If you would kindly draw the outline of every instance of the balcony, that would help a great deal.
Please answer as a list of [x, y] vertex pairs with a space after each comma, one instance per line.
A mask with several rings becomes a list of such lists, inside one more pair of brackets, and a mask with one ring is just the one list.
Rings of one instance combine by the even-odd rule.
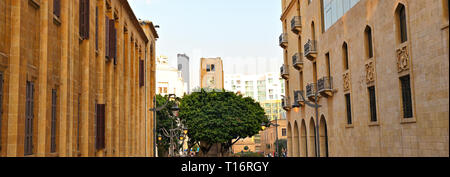
[[288, 44], [287, 35], [287, 33], [282, 33], [279, 38], [279, 44], [282, 48], [286, 48]]
[[282, 102], [282, 106], [284, 110], [289, 111], [291, 108], [290, 100], [289, 97], [285, 97], [280, 101]]
[[326, 76], [328, 77], [324, 77], [318, 80], [318, 91], [321, 95], [325, 97], [329, 97], [333, 96], [333, 92], [332, 77]]
[[301, 54], [297, 53], [293, 55], [292, 58], [293, 67], [300, 71], [301, 69], [302, 71], [303, 65], [303, 60], [302, 55], [304, 54], [300, 53]]
[[291, 31], [295, 33], [296, 34], [297, 34], [301, 33], [302, 29], [301, 18], [301, 16], [296, 16], [292, 18], [291, 23]]
[[[305, 102], [304, 98], [303, 100], [304, 96], [304, 91], [302, 90], [298, 90], [294, 91], [294, 101], [298, 103], [300, 106], [304, 106]], [[303, 94], [303, 98], [302, 96]]]
[[317, 57], [317, 53], [316, 42], [315, 40], [308, 40], [308, 41], [304, 46], [304, 56], [310, 60], [312, 61]]
[[317, 90], [317, 84], [315, 83], [311, 83], [307, 85], [306, 88], [306, 97], [311, 101], [315, 101], [315, 97]]
[[289, 74], [287, 65], [283, 65], [280, 69], [280, 73], [282, 78], [286, 80], [289, 79]]

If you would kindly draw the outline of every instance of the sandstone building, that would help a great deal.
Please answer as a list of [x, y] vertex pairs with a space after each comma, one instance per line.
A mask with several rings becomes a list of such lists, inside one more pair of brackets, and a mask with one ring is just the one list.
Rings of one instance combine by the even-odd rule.
[[[281, 17], [283, 32], [279, 39], [279, 44], [284, 50], [284, 64], [280, 70], [286, 84], [286, 99], [283, 99], [283, 106], [288, 112], [288, 155], [292, 157], [341, 156], [449, 156], [449, 29], [448, 0], [282, 0], [282, 13]], [[317, 92], [318, 97], [317, 101], [321, 106], [316, 117], [315, 109], [307, 104], [315, 101]]]
[[0, 88], [0, 155], [9, 157], [20, 156], [32, 157], [53, 156], [63, 157], [94, 156], [153, 156], [153, 114], [149, 110], [153, 105], [155, 70], [155, 42], [158, 36], [151, 22], [139, 22], [126, 0], [0, 0], [0, 77], [1, 81]]
[[222, 60], [219, 56], [218, 58], [201, 58], [200, 69], [200, 88], [223, 89], [224, 89], [224, 80], [223, 65]]

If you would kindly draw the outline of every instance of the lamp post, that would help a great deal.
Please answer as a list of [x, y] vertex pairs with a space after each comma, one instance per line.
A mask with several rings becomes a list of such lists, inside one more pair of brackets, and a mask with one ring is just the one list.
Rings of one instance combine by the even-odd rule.
[[[169, 94], [167, 99], [163, 106], [157, 107], [156, 108], [157, 104], [156, 99], [156, 94], [153, 98], [154, 105], [153, 108], [149, 109], [149, 110], [153, 112], [154, 118], [153, 123], [154, 121], [154, 126], [153, 128], [154, 136], [157, 132], [156, 128], [157, 126], [156, 122], [157, 116], [157, 112], [161, 111], [162, 110], [167, 107], [168, 104], [171, 98], [176, 99], [176, 95], [174, 94]], [[156, 157], [157, 153], [156, 152], [157, 140], [155, 135], [154, 138], [154, 142], [153, 153], [153, 157]], [[171, 108], [171, 111], [176, 111], [173, 113], [178, 113], [179, 110], [178, 105], [175, 105], [175, 107]], [[158, 136], [158, 140], [161, 138], [159, 134]], [[175, 109], [177, 110], [172, 110]]]
[[[300, 93], [301, 98], [307, 106], [309, 106], [315, 109], [316, 119], [315, 131], [316, 137], [315, 142], [316, 140], [316, 153], [317, 157], [320, 157], [320, 142], [319, 127], [318, 108], [322, 107], [322, 106], [318, 104], [318, 94], [317, 87], [315, 87], [315, 91], [314, 98], [315, 96], [314, 102], [311, 102], [305, 99], [303, 95], [303, 93]], [[298, 110], [298, 109], [300, 106], [297, 102], [296, 100], [293, 106], [293, 107]], [[299, 111], [295, 111], [297, 112]]]

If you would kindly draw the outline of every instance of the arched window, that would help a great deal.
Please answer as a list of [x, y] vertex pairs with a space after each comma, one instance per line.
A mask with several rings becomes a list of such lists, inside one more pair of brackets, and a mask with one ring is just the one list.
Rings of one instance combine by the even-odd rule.
[[400, 43], [403, 43], [407, 41], [408, 40], [407, 33], [407, 28], [406, 13], [406, 9], [404, 5], [403, 4], [399, 4], [396, 10], [396, 15], [398, 24], [397, 25], [398, 30], [397, 34], [399, 35]]
[[317, 40], [316, 39], [315, 32], [315, 27], [314, 22], [312, 22], [311, 27], [311, 36], [313, 41]]
[[366, 26], [365, 31], [365, 42], [367, 59], [368, 57], [369, 59], [373, 57], [373, 50], [372, 35], [372, 31], [370, 27], [371, 26]]
[[344, 69], [345, 71], [349, 69], [348, 56], [348, 47], [346, 42], [345, 41], [342, 47], [343, 61]]

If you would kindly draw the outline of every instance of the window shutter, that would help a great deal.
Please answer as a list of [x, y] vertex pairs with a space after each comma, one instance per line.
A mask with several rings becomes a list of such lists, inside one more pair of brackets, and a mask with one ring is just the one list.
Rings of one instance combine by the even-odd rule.
[[144, 86], [144, 73], [145, 75], [144, 70], [144, 60], [139, 60], [139, 82], [140, 80], [139, 85], [140, 87]]
[[110, 19], [109, 22], [109, 56], [110, 62], [114, 57], [114, 29], [115, 28], [114, 23], [115, 23], [113, 19]]
[[56, 17], [60, 18], [60, 0], [53, 0], [53, 13]]
[[84, 0], [80, 0], [79, 3], [79, 33], [81, 38], [84, 39], [84, 31], [85, 27], [83, 26], [85, 26], [84, 21]]
[[89, 21], [90, 13], [90, 1], [88, 0], [84, 0], [85, 2], [85, 9], [84, 7], [85, 15], [85, 38], [88, 39], [89, 37], [89, 33], [90, 25]]
[[113, 32], [114, 36], [113, 34], [114, 46], [114, 54], [113, 52], [114, 56], [114, 64], [117, 65], [117, 29], [115, 28], [113, 28]]
[[97, 130], [96, 141], [97, 139], [96, 148], [99, 149], [104, 149], [105, 147], [105, 104], [97, 104], [97, 122], [96, 127], [97, 125]]
[[110, 35], [109, 36], [110, 28], [109, 30], [110, 25], [109, 24], [110, 20], [109, 20], [108, 16], [105, 16], [105, 56], [107, 59], [108, 60], [110, 56], [109, 54], [110, 54], [109, 50], [110, 50], [109, 44], [110, 45], [109, 39]]
[[89, 11], [90, 9], [89, 0], [80, 0], [79, 3], [80, 7], [79, 22], [80, 20], [79, 29], [80, 36], [83, 40], [89, 38], [89, 26], [90, 28], [89, 19]]
[[33, 105], [34, 85], [33, 83], [28, 81], [27, 83], [26, 94], [26, 110], [25, 115], [26, 113], [25, 122], [25, 132], [24, 151], [24, 155], [31, 155], [33, 146], [32, 147], [33, 129]]

